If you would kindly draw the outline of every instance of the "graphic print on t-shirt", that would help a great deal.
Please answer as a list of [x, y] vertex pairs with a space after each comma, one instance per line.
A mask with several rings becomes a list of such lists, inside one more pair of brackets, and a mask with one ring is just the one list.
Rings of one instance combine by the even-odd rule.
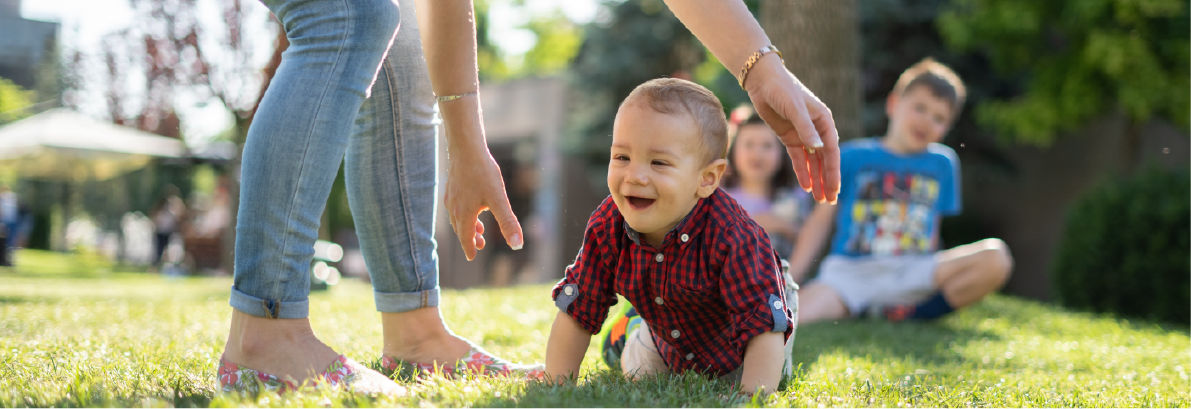
[[844, 247], [849, 254], [882, 256], [925, 254], [932, 252], [933, 217], [932, 211], [939, 196], [940, 184], [935, 178], [915, 172], [903, 172], [863, 170], [856, 175], [857, 186], [856, 199], [850, 210], [852, 220], [849, 238]]

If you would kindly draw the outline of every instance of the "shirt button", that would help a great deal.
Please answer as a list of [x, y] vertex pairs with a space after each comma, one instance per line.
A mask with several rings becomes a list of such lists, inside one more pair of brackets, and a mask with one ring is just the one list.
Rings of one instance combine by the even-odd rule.
[[664, 304], [664, 300], [660, 297], [656, 297], [654, 301], [655, 301], [655, 303], [659, 305], [663, 305]]
[[692, 353], [688, 353], [685, 357], [686, 360], [688, 361], [693, 360], [694, 356], [694, 354]]
[[564, 291], [565, 294], [569, 296], [574, 294], [574, 288], [569, 286], [565, 286], [563, 291]]
[[670, 334], [672, 338], [679, 338], [681, 334], [679, 330], [672, 330]]
[[681, 241], [684, 242], [688, 242], [689, 240], [689, 236], [686, 234], [682, 234], [681, 237]]
[[775, 300], [773, 303], [773, 307], [776, 309], [782, 309], [783, 307], [783, 303], [779, 300]]
[[655, 261], [658, 262], [662, 262], [664, 259], [664, 255], [661, 253], [657, 253], [655, 256]]

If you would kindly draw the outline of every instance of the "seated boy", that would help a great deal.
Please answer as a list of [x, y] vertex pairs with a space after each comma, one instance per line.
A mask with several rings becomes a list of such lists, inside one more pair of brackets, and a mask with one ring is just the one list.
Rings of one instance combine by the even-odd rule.
[[1000, 239], [988, 239], [938, 252], [940, 216], [959, 214], [961, 207], [959, 160], [952, 148], [939, 144], [964, 105], [965, 89], [959, 78], [947, 67], [928, 58], [912, 66], [901, 75], [885, 105], [889, 123], [885, 137], [855, 140], [841, 145], [841, 186], [838, 206], [817, 205], [797, 240], [791, 261], [791, 277], [801, 282], [831, 230], [833, 221], [836, 228], [830, 254], [821, 264], [819, 277], [800, 290], [800, 323], [837, 319], [864, 314], [893, 321], [909, 319], [930, 320], [975, 302], [1001, 286], [1008, 279], [1013, 263], [1007, 247]]
[[776, 389], [783, 369], [783, 344], [793, 330], [793, 315], [786, 305], [781, 264], [765, 233], [729, 195], [718, 187], [726, 166], [727, 124], [722, 105], [710, 91], [686, 80], [655, 79], [638, 86], [623, 102], [616, 115], [607, 181], [611, 194], [590, 217], [581, 250], [551, 294], [560, 310], [552, 327], [546, 354], [546, 376], [554, 382], [577, 376], [592, 335], [598, 333], [619, 292], [633, 305], [644, 322], [627, 335], [620, 361], [623, 371], [630, 376], [691, 371], [738, 381], [745, 392]]

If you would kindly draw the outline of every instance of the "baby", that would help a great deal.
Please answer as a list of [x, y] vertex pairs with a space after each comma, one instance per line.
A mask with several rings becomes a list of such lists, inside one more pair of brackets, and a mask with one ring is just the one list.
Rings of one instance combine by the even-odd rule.
[[605, 357], [631, 377], [692, 371], [739, 382], [744, 392], [777, 388], [785, 360], [782, 345], [792, 333], [795, 321], [786, 301], [786, 283], [779, 258], [772, 249], [765, 231], [719, 186], [726, 167], [727, 123], [721, 102], [705, 88], [688, 81], [668, 78], [652, 80], [637, 87], [621, 105], [615, 118], [607, 182], [611, 194], [590, 217], [579, 254], [552, 292], [558, 312], [547, 344], [546, 375], [555, 382], [577, 375], [592, 335], [599, 333], [611, 306], [617, 303], [617, 293], [632, 303], [611, 316], [615, 341], [605, 343]]

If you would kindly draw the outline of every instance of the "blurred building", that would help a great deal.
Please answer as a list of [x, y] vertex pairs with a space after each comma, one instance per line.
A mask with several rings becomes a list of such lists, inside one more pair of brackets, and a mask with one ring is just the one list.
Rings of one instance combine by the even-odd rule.
[[58, 23], [22, 19], [20, 13], [22, 0], [0, 0], [0, 77], [6, 78], [27, 89], [33, 89], [37, 81], [38, 68], [44, 63], [51, 60], [57, 46], [59, 27]]

